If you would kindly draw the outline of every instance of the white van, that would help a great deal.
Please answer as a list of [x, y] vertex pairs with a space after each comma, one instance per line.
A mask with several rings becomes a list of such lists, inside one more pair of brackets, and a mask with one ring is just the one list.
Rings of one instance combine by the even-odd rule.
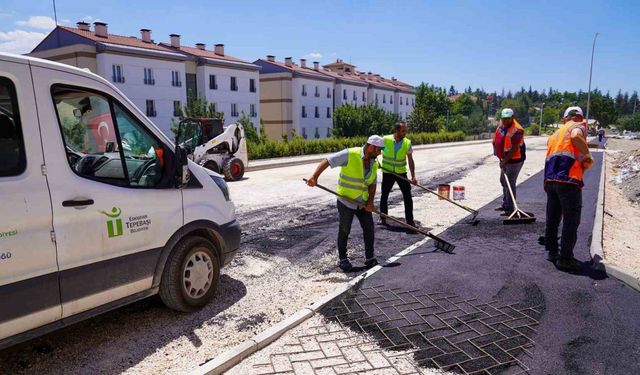
[[204, 305], [212, 298], [219, 280], [220, 268], [229, 262], [239, 247], [240, 230], [226, 184], [222, 178], [186, 159], [184, 151], [177, 147], [116, 88], [99, 76], [67, 65], [16, 55], [0, 54], [0, 349], [157, 293], [168, 307], [182, 311], [191, 311]]

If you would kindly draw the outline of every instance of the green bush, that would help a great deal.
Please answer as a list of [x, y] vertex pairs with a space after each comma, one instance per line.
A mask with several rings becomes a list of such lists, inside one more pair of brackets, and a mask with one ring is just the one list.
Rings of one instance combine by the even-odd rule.
[[534, 136], [540, 135], [540, 126], [537, 124], [533, 124], [526, 128], [526, 133], [529, 135], [536, 135]]
[[[247, 141], [249, 156], [251, 160], [270, 158], [294, 156], [328, 153], [337, 152], [346, 148], [360, 146], [366, 143], [367, 137], [333, 138], [309, 140], [307, 141], [300, 137], [295, 137], [287, 141], [264, 140], [260, 142]], [[465, 136], [463, 132], [458, 131], [455, 132], [421, 133], [409, 134], [407, 137], [411, 140], [413, 145], [440, 143], [448, 142], [463, 141]]]

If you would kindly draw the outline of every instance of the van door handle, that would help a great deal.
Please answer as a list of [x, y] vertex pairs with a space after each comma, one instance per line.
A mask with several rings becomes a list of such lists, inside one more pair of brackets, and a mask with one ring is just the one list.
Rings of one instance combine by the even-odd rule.
[[67, 200], [62, 202], [62, 206], [65, 207], [74, 207], [92, 205], [94, 204], [94, 200], [90, 199], [87, 199], [83, 200]]

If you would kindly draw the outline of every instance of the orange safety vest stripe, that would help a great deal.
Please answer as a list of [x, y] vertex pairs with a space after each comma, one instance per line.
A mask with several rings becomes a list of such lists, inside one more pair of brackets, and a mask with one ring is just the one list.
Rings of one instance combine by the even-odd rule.
[[[507, 132], [504, 136], [504, 152], [505, 154], [511, 150], [512, 146], [512, 138], [518, 131], [522, 131], [523, 137], [520, 146], [524, 141], [524, 129], [514, 117], [513, 121], [513, 125], [509, 128]], [[514, 160], [521, 159], [522, 155], [521, 154], [521, 149], [522, 148], [518, 147], [512, 157]], [[501, 126], [499, 125], [496, 129], [495, 134], [495, 138], [501, 137], [502, 135], [500, 131]]]
[[573, 144], [571, 138], [572, 131], [578, 127], [582, 127], [583, 133], [585, 124], [571, 121], [561, 127], [549, 138], [547, 143], [548, 147], [546, 156], [545, 169], [545, 182], [552, 181], [576, 184], [581, 187], [584, 186], [583, 179], [584, 168], [582, 163], [583, 157]]

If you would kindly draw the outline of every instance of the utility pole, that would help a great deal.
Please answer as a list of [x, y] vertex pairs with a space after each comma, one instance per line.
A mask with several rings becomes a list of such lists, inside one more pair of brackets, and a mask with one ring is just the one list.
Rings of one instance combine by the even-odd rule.
[[58, 24], [57, 18], [57, 14], [55, 0], [53, 0], [53, 4], [54, 16], [56, 27]]
[[590, 111], [590, 101], [591, 89], [592, 75], [593, 63], [595, 47], [596, 39], [599, 34], [597, 31], [594, 36], [592, 50], [590, 69], [589, 82], [588, 91], [587, 108], [586, 112], [587, 128], [588, 128], [589, 115]]
[[540, 114], [540, 129], [544, 131], [543, 128], [543, 112], [545, 103], [543, 102], [541, 107]]

